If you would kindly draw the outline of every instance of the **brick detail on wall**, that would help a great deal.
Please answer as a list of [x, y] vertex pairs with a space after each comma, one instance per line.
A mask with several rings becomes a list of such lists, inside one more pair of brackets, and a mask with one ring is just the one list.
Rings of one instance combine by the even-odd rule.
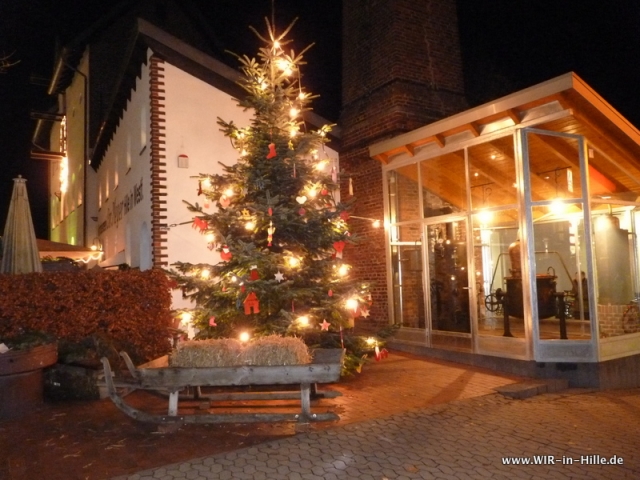
[[150, 59], [150, 138], [152, 217], [151, 221], [153, 268], [162, 268], [168, 266], [166, 250], [167, 234], [166, 198], [167, 194], [166, 179], [165, 121], [164, 60], [152, 55]]
[[[369, 157], [368, 147], [375, 142], [410, 131], [464, 110], [467, 106], [464, 89], [455, 0], [350, 0], [343, 3], [343, 63], [340, 166], [343, 173], [341, 181], [343, 199], [348, 197], [348, 177], [352, 178], [356, 203], [355, 215], [383, 219], [382, 175], [381, 164]], [[374, 282], [373, 302], [369, 324], [382, 326], [389, 323], [385, 250], [385, 232], [381, 229], [375, 230], [366, 222], [351, 220], [350, 227], [361, 237], [362, 246], [345, 252], [345, 257], [353, 266], [353, 274], [360, 280]]]
[[635, 315], [638, 310], [631, 309], [628, 313], [630, 305], [626, 304], [622, 305], [615, 305], [611, 304], [603, 305], [598, 304], [597, 311], [600, 334], [600, 338], [607, 337], [620, 336], [621, 335], [640, 332], [640, 319]]
[[[366, 320], [362, 319], [356, 320], [358, 327], [366, 323], [373, 327], [380, 328], [388, 325], [388, 303], [386, 283], [385, 232], [383, 228], [374, 229], [368, 221], [354, 218], [349, 221], [350, 232], [361, 241], [358, 245], [345, 248], [344, 255], [345, 261], [353, 267], [351, 273], [356, 278], [373, 284], [372, 295], [373, 303], [370, 309], [370, 315]], [[382, 175], [381, 163], [373, 161], [357, 161], [361, 158], [368, 158], [366, 148], [356, 151], [351, 151], [347, 155], [341, 154], [340, 161], [342, 166], [344, 161], [350, 166], [348, 173], [341, 176], [341, 196], [344, 200], [349, 198], [348, 189], [349, 177], [353, 181], [356, 200], [354, 215], [370, 218], [383, 219], [382, 203], [381, 199]]]

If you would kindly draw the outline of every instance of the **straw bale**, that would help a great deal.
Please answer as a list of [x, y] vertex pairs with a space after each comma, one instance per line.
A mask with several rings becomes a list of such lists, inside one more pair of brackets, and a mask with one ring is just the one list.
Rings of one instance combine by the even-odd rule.
[[171, 367], [224, 367], [244, 365], [265, 365], [269, 366], [306, 364], [311, 362], [311, 356], [307, 346], [301, 339], [293, 337], [281, 337], [277, 335], [256, 338], [248, 343], [243, 343], [235, 339], [218, 339], [198, 340], [182, 342], [171, 354], [169, 362]]
[[170, 366], [175, 367], [217, 367], [236, 366], [242, 364], [242, 355], [243, 345], [238, 339], [212, 339], [187, 341], [180, 343], [170, 356]]

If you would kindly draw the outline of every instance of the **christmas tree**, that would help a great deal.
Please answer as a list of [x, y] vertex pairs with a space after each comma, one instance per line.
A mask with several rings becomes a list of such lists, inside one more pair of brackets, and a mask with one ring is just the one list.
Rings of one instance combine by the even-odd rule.
[[339, 175], [336, 162], [323, 153], [330, 125], [311, 131], [302, 119], [314, 97], [302, 87], [300, 71], [306, 49], [297, 54], [287, 48], [286, 36], [293, 24], [278, 36], [267, 20], [268, 39], [252, 29], [265, 45], [259, 50], [258, 59], [238, 55], [243, 75], [240, 83], [247, 95], [238, 101], [239, 108], [250, 109], [254, 114], [250, 125], [242, 126], [219, 119], [220, 127], [239, 153], [235, 163], [224, 166], [223, 175], [199, 174], [198, 193], [217, 206], [216, 211], [205, 211], [199, 203], [187, 203], [189, 210], [195, 213], [193, 226], [200, 230], [209, 249], [220, 252], [220, 262], [214, 265], [177, 263], [171, 273], [184, 294], [196, 304], [191, 313], [199, 337], [236, 337], [245, 332], [253, 336], [271, 334], [298, 335], [313, 343], [342, 334], [359, 315], [367, 315], [370, 301], [368, 286], [350, 279], [349, 266], [342, 260], [342, 251], [357, 241], [349, 232], [349, 213], [353, 201], [339, 202]]

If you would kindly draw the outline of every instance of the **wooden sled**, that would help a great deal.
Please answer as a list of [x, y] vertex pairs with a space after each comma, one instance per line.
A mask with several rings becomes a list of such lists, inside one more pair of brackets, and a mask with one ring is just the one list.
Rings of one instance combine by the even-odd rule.
[[[311, 413], [311, 398], [331, 398], [339, 396], [340, 392], [318, 392], [315, 385], [319, 383], [332, 383], [339, 380], [345, 351], [339, 349], [318, 349], [313, 351], [313, 360], [311, 364], [283, 366], [255, 366], [188, 368], [168, 366], [168, 356], [164, 356], [135, 368], [127, 352], [120, 352], [132, 377], [115, 381], [108, 358], [101, 358], [104, 369], [104, 382], [109, 396], [118, 408], [131, 417], [140, 421], [161, 424], [206, 423], [296, 422], [303, 424], [310, 422], [339, 420], [339, 416], [331, 412]], [[193, 391], [191, 399], [212, 401], [300, 399], [301, 409], [300, 413], [213, 413], [178, 415], [179, 394], [187, 390]], [[142, 389], [168, 394], [168, 415], [150, 414], [135, 408], [125, 402], [124, 396], [118, 393], [118, 388], [128, 391]], [[299, 385], [300, 391], [228, 392], [203, 395], [200, 387], [271, 386]]]

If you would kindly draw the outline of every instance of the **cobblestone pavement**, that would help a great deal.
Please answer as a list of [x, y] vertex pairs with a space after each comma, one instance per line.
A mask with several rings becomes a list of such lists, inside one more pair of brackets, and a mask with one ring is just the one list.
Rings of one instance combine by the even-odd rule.
[[[545, 394], [523, 400], [508, 399], [496, 393], [413, 410], [406, 412], [298, 435], [225, 454], [202, 458], [119, 477], [115, 480], [232, 479], [366, 479], [370, 480], [401, 479], [471, 479], [484, 478], [507, 479], [571, 479], [588, 478], [601, 479], [640, 478], [640, 389], [609, 391], [576, 390]], [[534, 462], [542, 463], [534, 465], [507, 465], [505, 459]], [[616, 465], [596, 464], [614, 458]]]

